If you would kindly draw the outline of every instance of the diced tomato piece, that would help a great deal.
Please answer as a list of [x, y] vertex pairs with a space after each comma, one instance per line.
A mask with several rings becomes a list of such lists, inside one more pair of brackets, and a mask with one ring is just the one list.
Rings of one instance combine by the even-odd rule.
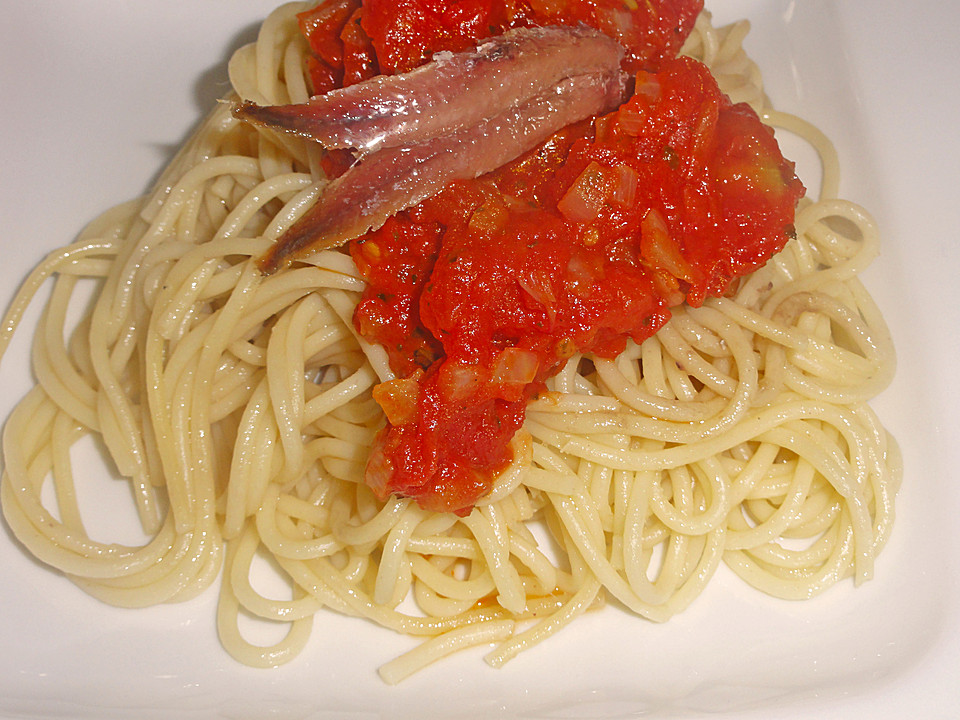
[[311, 95], [319, 95], [342, 86], [343, 80], [343, 70], [334, 68], [318, 57], [308, 56], [306, 60], [307, 66], [307, 72], [310, 82], [310, 89]]
[[343, 58], [343, 46], [339, 36], [347, 21], [354, 12], [360, 8], [360, 0], [326, 0], [310, 10], [298, 14], [297, 18], [302, 35], [306, 38], [313, 53], [332, 67], [342, 66]]
[[370, 79], [379, 73], [378, 60], [371, 39], [361, 25], [362, 9], [357, 9], [347, 21], [340, 35], [344, 47], [343, 67], [344, 71], [343, 82], [344, 87]]
[[443, 50], [458, 52], [475, 44], [479, 40], [497, 33], [497, 29], [491, 23], [491, 0], [366, 0], [363, 27], [372, 39], [384, 73], [390, 74], [406, 72], [428, 60], [434, 53]]

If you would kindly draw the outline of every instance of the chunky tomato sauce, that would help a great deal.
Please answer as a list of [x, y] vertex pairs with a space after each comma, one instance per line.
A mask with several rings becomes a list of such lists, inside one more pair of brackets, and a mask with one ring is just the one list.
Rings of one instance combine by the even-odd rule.
[[[790, 238], [796, 203], [805, 191], [768, 130], [748, 106], [731, 104], [703, 65], [687, 58], [667, 59], [680, 43], [669, 33], [632, 54], [647, 53], [637, 74], [635, 95], [615, 113], [566, 128], [535, 150], [492, 173], [472, 181], [459, 181], [350, 244], [350, 253], [369, 284], [353, 318], [362, 336], [385, 347], [397, 379], [378, 385], [373, 393], [388, 418], [368, 462], [367, 482], [382, 498], [394, 493], [414, 497], [423, 508], [466, 514], [512, 459], [510, 442], [523, 422], [526, 405], [574, 353], [613, 357], [631, 340], [642, 343], [670, 318], [670, 308], [685, 301], [698, 306], [707, 296], [724, 293], [732, 279], [758, 268]], [[367, 0], [359, 26], [370, 34], [380, 68], [403, 70], [438, 49], [454, 49], [491, 23], [460, 19], [458, 35], [440, 20], [423, 25], [395, 18], [426, 18], [443, 0], [391, 0], [396, 28], [408, 28], [383, 52], [380, 45], [391, 33], [376, 34], [387, 0]], [[569, 5], [576, 21], [587, 7], [595, 20], [608, 3], [531, 3], [523, 8]], [[472, 19], [471, 8], [493, 8], [488, 0], [446, 4]], [[452, 47], [439, 43], [444, 33], [457, 35]], [[680, 14], [688, 5], [661, 2]], [[641, 17], [652, 5], [639, 1]]]
[[689, 33], [703, 5], [702, 0], [362, 0], [327, 0], [316, 8], [299, 16], [301, 29], [311, 46], [310, 73], [316, 93], [358, 82], [380, 73], [387, 74], [406, 72], [418, 66], [439, 51], [459, 52], [473, 46], [479, 41], [514, 28], [559, 24], [574, 25], [583, 23], [619, 40], [626, 50], [624, 69], [631, 73], [655, 67], [661, 60], [674, 56]]

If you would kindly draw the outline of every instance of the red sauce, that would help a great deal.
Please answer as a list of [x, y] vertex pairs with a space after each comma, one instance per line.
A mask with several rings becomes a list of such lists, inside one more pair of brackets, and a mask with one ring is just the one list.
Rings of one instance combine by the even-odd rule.
[[[656, 73], [639, 69], [634, 97], [613, 114], [566, 128], [536, 150], [478, 180], [452, 182], [441, 193], [390, 219], [382, 228], [350, 243], [350, 253], [369, 284], [353, 318], [362, 336], [385, 347], [397, 379], [378, 386], [373, 393], [388, 418], [368, 461], [366, 481], [381, 498], [395, 493], [413, 498], [426, 509], [467, 514], [513, 457], [509, 443], [523, 422], [526, 405], [577, 351], [614, 358], [630, 339], [642, 343], [670, 318], [670, 308], [683, 302], [699, 305], [706, 296], [724, 293], [732, 279], [760, 267], [791, 235], [795, 205], [805, 191], [768, 130], [748, 106], [730, 104], [704, 66], [690, 59], [665, 59], [680, 43], [670, 32], [631, 49], [631, 64], [656, 67]], [[625, 11], [622, 2], [545, 0], [522, 3], [428, 0], [366, 0], [360, 25], [369, 35], [381, 70], [405, 70], [438, 49], [455, 49], [501, 23], [506, 12], [510, 22], [540, 21], [561, 6], [567, 11], [550, 21], [597, 21], [607, 11]], [[677, 16], [693, 3], [661, 3]], [[636, 17], [645, 18], [652, 5], [640, 1]]]
[[299, 15], [301, 30], [310, 43], [312, 54], [309, 70], [315, 94], [365, 79], [370, 69], [385, 74], [406, 72], [423, 63], [438, 51], [461, 51], [476, 45], [478, 41], [518, 27], [584, 23], [619, 40], [626, 50], [624, 69], [631, 73], [644, 69], [653, 69], [661, 60], [674, 57], [691, 29], [703, 5], [701, 0], [362, 0], [337, 0], [328, 0], [317, 7]]

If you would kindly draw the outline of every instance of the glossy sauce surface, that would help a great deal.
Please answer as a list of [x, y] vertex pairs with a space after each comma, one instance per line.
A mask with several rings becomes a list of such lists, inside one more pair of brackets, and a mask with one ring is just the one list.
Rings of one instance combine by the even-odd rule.
[[512, 458], [509, 442], [523, 422], [525, 405], [575, 352], [615, 357], [630, 339], [640, 343], [668, 321], [671, 307], [685, 301], [698, 306], [706, 296], [724, 292], [731, 280], [760, 266], [790, 238], [795, 204], [804, 191], [769, 130], [747, 106], [731, 104], [702, 64], [683, 58], [663, 62], [658, 73], [639, 72], [635, 95], [615, 113], [566, 128], [533, 152], [479, 179], [457, 182], [351, 244], [351, 253], [370, 284], [354, 318], [361, 335], [385, 346], [398, 379], [380, 385], [375, 395], [389, 418], [368, 466], [367, 481], [378, 493], [411, 496], [428, 509], [468, 512]]

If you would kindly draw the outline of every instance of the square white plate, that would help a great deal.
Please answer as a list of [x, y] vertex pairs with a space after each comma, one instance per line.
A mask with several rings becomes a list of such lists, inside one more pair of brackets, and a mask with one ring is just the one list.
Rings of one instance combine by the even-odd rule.
[[[875, 580], [857, 589], [847, 582], [811, 602], [793, 603], [765, 598], [724, 572], [685, 614], [660, 627], [610, 608], [590, 616], [499, 670], [487, 668], [479, 651], [463, 653], [390, 689], [379, 682], [374, 668], [411, 646], [409, 641], [359, 621], [321, 613], [307, 651], [291, 665], [270, 671], [241, 668], [220, 649], [214, 627], [215, 591], [185, 604], [131, 611], [105, 607], [27, 557], [4, 526], [0, 542], [0, 717], [63, 718], [237, 718], [516, 717], [542, 718], [692, 717], [960, 717], [960, 598], [960, 534], [953, 529], [960, 509], [958, 386], [952, 366], [960, 353], [958, 217], [955, 194], [960, 144], [952, 122], [959, 111], [960, 58], [950, 32], [960, 24], [960, 5], [933, 0], [844, 3], [837, 0], [717, 0], [709, 4], [719, 22], [747, 16], [754, 24], [747, 45], [762, 67], [774, 103], [819, 124], [837, 143], [844, 169], [843, 193], [874, 211], [885, 234], [884, 253], [865, 278], [891, 324], [901, 359], [897, 379], [875, 405], [903, 448], [907, 468], [893, 538], [878, 562]], [[269, 0], [167, 0], [160, 2], [42, 0], [5, 4], [0, 39], [0, 249], [0, 299], [6, 304], [20, 280], [45, 253], [71, 240], [86, 222], [107, 207], [141, 193], [226, 85], [225, 62], [232, 50], [253, 38], [258, 22], [272, 9]], [[29, 387], [29, 332], [20, 332], [1, 367], [0, 418]]]

